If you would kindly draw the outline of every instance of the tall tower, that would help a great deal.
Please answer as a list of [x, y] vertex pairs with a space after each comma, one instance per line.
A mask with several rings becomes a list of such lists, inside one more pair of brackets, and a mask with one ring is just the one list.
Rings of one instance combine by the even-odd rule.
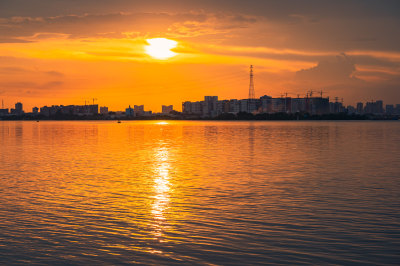
[[254, 74], [253, 73], [253, 65], [251, 65], [250, 68], [250, 78], [249, 95], [249, 99], [255, 99], [254, 81], [253, 78]]

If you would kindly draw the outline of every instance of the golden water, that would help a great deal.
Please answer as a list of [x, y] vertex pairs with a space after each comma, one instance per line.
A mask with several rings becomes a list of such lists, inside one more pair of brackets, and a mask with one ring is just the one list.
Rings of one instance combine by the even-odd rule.
[[129, 263], [152, 264], [275, 264], [279, 263], [334, 264], [394, 264], [400, 262], [400, 122], [195, 122], [191, 121], [173, 122], [99, 122], [83, 121], [25, 122], [0, 122], [0, 264], [7, 264], [114, 264]]

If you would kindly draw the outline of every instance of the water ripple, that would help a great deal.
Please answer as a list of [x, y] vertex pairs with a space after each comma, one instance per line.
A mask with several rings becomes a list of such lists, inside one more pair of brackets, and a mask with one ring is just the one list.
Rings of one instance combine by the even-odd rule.
[[221, 265], [331, 264], [396, 265], [400, 260], [400, 155], [400, 124], [395, 122], [171, 122], [161, 125], [154, 122], [130, 122], [119, 124], [108, 122], [3, 122], [0, 128], [0, 264], [14, 265], [29, 264], [192, 264]]

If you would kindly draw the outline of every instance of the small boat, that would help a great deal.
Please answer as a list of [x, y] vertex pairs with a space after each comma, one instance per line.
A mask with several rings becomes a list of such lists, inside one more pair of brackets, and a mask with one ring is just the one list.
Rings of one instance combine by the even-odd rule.
[[120, 119], [119, 121], [118, 119], [117, 123], [121, 123]]

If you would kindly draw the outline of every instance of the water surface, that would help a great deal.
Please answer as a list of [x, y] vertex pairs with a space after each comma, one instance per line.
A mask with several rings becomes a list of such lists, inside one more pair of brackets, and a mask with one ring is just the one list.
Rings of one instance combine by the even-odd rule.
[[380, 265], [399, 264], [400, 258], [400, 122], [392, 122], [196, 122], [187, 121], [179, 122], [79, 122], [4, 122], [0, 123], [0, 264], [204, 264], [349, 264]]

